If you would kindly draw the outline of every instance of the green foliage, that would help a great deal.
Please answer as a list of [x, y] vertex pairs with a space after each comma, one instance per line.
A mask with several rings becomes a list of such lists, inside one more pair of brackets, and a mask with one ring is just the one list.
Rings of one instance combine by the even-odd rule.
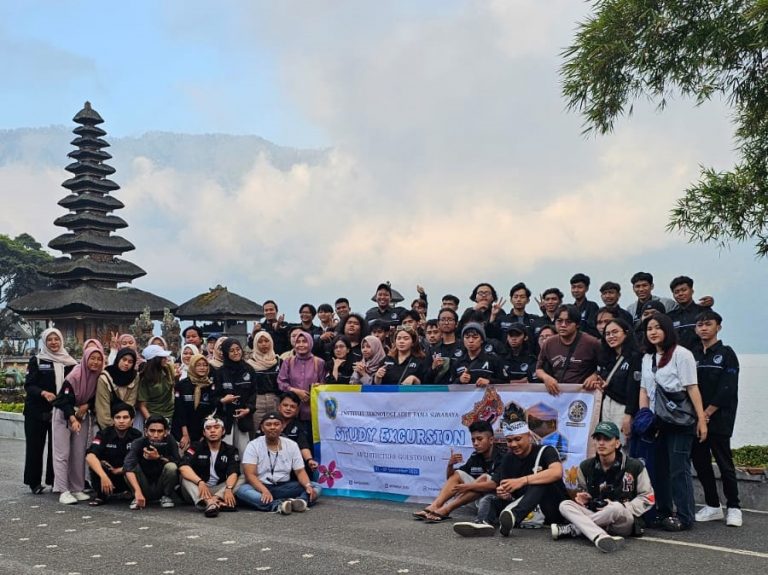
[[18, 413], [22, 413], [24, 405], [23, 403], [19, 402], [10, 403], [6, 403], [0, 402], [0, 411], [7, 412]]
[[768, 467], [768, 446], [760, 446], [748, 445], [732, 450], [735, 465], [738, 467]]
[[19, 297], [46, 285], [47, 281], [37, 274], [40, 266], [52, 260], [52, 256], [43, 250], [41, 244], [35, 241], [33, 237], [27, 234], [22, 234], [13, 239], [0, 233], [0, 304], [4, 304], [13, 299]]
[[768, 0], [595, 0], [591, 17], [579, 25], [574, 43], [563, 52], [565, 61], [562, 67], [563, 91], [570, 109], [578, 111], [585, 119], [585, 131], [602, 134], [612, 131], [616, 118], [632, 114], [632, 103], [642, 97], [654, 102], [662, 109], [670, 97], [677, 95], [693, 98], [697, 105], [717, 96], [724, 98], [733, 109], [733, 119], [740, 160], [732, 171], [722, 172], [703, 167], [699, 181], [690, 187], [672, 210], [668, 229], [683, 231], [691, 241], [715, 242], [722, 246], [732, 241], [754, 240], [759, 257], [768, 255], [768, 65]]

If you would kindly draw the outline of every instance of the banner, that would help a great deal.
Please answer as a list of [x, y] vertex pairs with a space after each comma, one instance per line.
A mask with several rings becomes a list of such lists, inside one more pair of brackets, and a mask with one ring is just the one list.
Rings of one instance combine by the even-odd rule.
[[601, 393], [584, 391], [579, 384], [560, 385], [562, 392], [557, 398], [549, 395], [540, 384], [509, 384], [483, 388], [465, 385], [439, 386], [396, 386], [319, 385], [313, 388], [311, 396], [315, 453], [321, 463], [318, 480], [328, 495], [385, 499], [414, 502], [429, 502], [437, 495], [446, 478], [446, 469], [451, 450], [462, 453], [465, 461], [472, 452], [469, 425], [478, 418], [491, 422], [499, 442], [504, 442], [499, 428], [503, 422], [525, 419], [539, 442], [557, 447], [564, 467], [566, 486], [575, 487], [578, 464], [590, 454], [590, 433], [599, 420]]

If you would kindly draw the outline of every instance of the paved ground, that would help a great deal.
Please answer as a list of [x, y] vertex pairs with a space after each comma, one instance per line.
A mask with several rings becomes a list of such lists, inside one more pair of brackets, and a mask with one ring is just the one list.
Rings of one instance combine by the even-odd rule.
[[427, 525], [410, 519], [416, 506], [328, 497], [307, 513], [288, 516], [243, 511], [208, 520], [188, 507], [129, 511], [126, 503], [94, 508], [85, 505], [61, 506], [54, 495], [33, 496], [21, 485], [23, 442], [0, 439], [0, 574], [71, 574], [241, 574], [258, 572], [336, 575], [476, 573], [486, 575], [529, 573], [596, 573], [622, 570], [625, 574], [672, 573], [682, 575], [704, 570], [708, 573], [765, 573], [768, 569], [768, 514], [745, 513], [745, 526], [740, 529], [709, 523], [681, 535], [650, 531], [646, 537], [628, 541], [625, 550], [606, 556], [582, 540], [552, 541], [547, 530], [516, 530], [510, 538], [464, 539], [454, 535], [449, 524]]

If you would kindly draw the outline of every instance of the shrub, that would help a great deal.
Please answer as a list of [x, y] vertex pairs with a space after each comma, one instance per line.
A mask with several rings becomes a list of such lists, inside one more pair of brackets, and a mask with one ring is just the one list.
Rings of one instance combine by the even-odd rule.
[[23, 410], [24, 404], [20, 402], [6, 403], [0, 402], [0, 411], [17, 413], [21, 413]]
[[768, 446], [765, 445], [761, 446], [748, 445], [732, 450], [735, 465], [738, 467], [768, 467]]

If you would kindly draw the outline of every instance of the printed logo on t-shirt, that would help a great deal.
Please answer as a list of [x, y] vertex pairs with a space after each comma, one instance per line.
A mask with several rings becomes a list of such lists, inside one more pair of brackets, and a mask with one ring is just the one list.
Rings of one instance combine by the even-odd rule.
[[716, 365], [720, 365], [721, 364], [723, 360], [723, 356], [718, 354], [719, 355], [717, 355], [713, 357], [713, 361]]

